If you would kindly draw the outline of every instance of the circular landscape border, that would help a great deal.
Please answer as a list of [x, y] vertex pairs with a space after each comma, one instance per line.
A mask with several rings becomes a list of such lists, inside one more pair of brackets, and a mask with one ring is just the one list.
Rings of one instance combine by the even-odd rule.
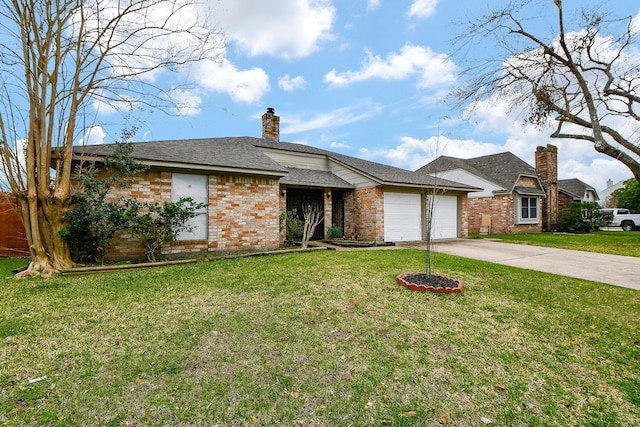
[[428, 276], [424, 273], [404, 273], [397, 276], [397, 282], [401, 285], [413, 291], [421, 292], [430, 291], [428, 292], [449, 293], [461, 293], [463, 288], [463, 284], [461, 281], [437, 275], [430, 275]]

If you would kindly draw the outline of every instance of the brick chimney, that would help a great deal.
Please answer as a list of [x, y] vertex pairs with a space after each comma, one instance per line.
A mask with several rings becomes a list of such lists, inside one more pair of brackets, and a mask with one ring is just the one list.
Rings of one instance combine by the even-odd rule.
[[279, 116], [276, 116], [274, 112], [274, 108], [267, 108], [266, 113], [262, 115], [262, 139], [269, 139], [279, 141]]
[[548, 143], [547, 147], [538, 146], [535, 155], [535, 163], [537, 172], [546, 193], [546, 198], [542, 203], [542, 212], [543, 230], [549, 231], [553, 230], [557, 219], [558, 207], [558, 177], [557, 154], [557, 147]]

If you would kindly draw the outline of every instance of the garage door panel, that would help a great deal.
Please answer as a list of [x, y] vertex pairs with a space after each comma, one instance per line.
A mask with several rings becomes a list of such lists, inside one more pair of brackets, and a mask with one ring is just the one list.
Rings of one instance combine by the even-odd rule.
[[458, 237], [458, 198], [455, 196], [434, 196], [433, 203], [433, 212], [431, 238], [435, 240], [441, 239], [454, 238]]
[[420, 194], [410, 193], [403, 193], [385, 192], [384, 197], [384, 234], [385, 241], [391, 242], [404, 241], [413, 241], [422, 239], [422, 215], [421, 202], [422, 198]]

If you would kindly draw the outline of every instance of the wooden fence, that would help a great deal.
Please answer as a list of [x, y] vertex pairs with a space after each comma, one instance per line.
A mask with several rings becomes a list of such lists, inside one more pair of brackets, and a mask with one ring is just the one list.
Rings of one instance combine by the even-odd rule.
[[6, 193], [0, 193], [0, 257], [6, 257], [29, 256], [29, 252], [25, 230], [23, 225], [10, 200], [10, 195]]

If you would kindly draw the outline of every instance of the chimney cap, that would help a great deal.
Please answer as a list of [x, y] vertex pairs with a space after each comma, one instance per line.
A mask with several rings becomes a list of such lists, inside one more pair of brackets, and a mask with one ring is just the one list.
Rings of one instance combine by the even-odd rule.
[[275, 111], [273, 107], [268, 107], [267, 109], [267, 113], [270, 114], [274, 114]]

